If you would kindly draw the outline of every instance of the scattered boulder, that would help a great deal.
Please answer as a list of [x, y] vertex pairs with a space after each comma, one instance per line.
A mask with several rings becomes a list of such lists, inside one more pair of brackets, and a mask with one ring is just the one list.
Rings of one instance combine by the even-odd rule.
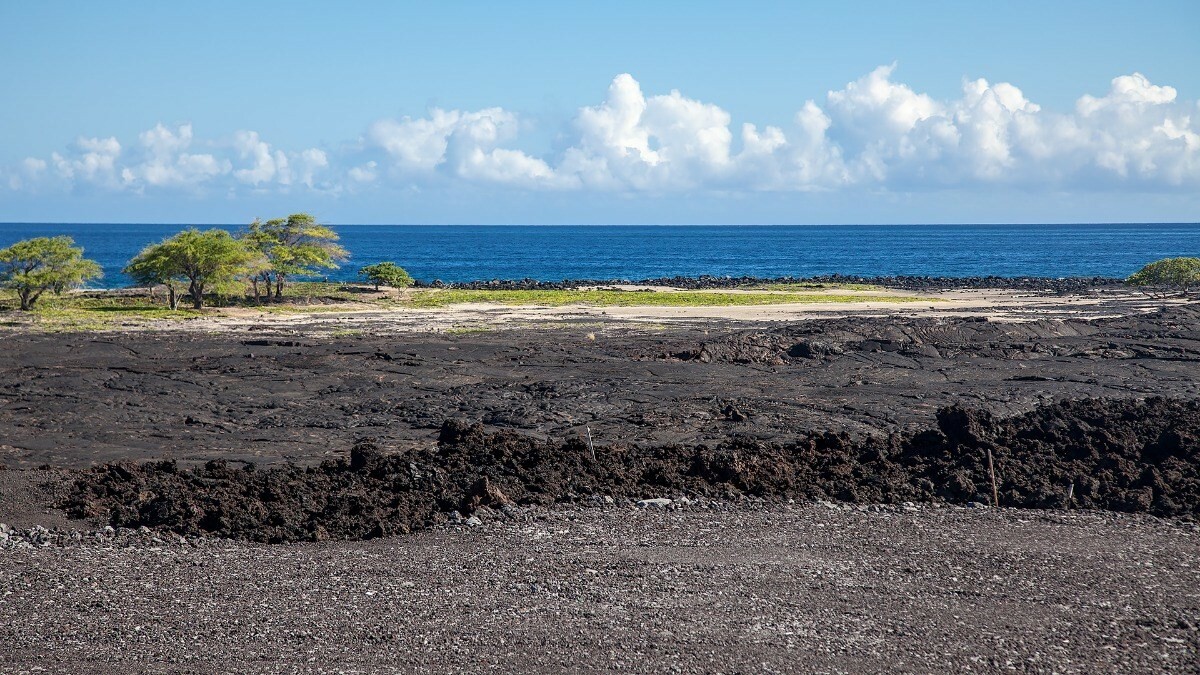
[[844, 353], [844, 349], [841, 345], [836, 343], [818, 339], [803, 340], [792, 345], [787, 351], [788, 356], [794, 358], [814, 359], [829, 355], [839, 355]]
[[734, 334], [703, 343], [697, 349], [677, 353], [675, 357], [685, 360], [694, 360], [704, 363], [724, 363], [778, 365], [785, 363], [784, 355], [785, 351], [781, 343], [781, 336], [764, 333], [751, 332]]
[[469, 490], [463, 499], [463, 510], [469, 512], [473, 511], [481, 507], [494, 507], [513, 506], [514, 502], [489, 480], [488, 476], [483, 476]]
[[728, 421], [738, 423], [742, 423], [747, 421], [750, 419], [748, 414], [744, 413], [738, 408], [732, 404], [728, 404], [721, 411], [722, 416]]

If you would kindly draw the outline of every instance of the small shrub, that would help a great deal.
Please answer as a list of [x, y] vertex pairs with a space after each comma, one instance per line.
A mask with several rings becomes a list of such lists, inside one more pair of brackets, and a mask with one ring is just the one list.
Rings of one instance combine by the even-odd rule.
[[374, 285], [377, 291], [382, 285], [396, 288], [404, 288], [412, 285], [414, 281], [407, 271], [393, 262], [382, 262], [377, 264], [365, 266], [359, 270], [359, 275], [365, 278]]
[[1193, 287], [1200, 286], [1200, 258], [1190, 257], [1176, 257], [1164, 259], [1148, 264], [1129, 277], [1126, 281], [1129, 285], [1157, 289], [1167, 291], [1179, 291], [1185, 294]]

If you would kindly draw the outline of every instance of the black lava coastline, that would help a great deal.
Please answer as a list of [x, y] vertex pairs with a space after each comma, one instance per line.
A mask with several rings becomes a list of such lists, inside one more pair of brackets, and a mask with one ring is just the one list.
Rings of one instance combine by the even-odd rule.
[[788, 284], [866, 284], [901, 290], [930, 291], [957, 289], [1000, 289], [1023, 290], [1063, 294], [1118, 287], [1125, 283], [1122, 279], [1101, 276], [1060, 278], [984, 276], [962, 277], [914, 276], [864, 276], [833, 274], [807, 277], [782, 276], [778, 277], [729, 276], [702, 275], [695, 277], [679, 276], [629, 280], [566, 279], [559, 281], [547, 281], [528, 278], [517, 280], [480, 280], [460, 282], [444, 282], [440, 280], [429, 282], [417, 281], [415, 287], [472, 290], [575, 290], [581, 288], [625, 285], [646, 286], [659, 286], [690, 290], [714, 290], [744, 288], [754, 286]]

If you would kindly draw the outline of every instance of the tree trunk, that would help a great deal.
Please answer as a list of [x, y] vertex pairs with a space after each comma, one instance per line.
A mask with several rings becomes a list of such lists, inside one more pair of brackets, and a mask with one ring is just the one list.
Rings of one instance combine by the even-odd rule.
[[203, 308], [203, 286], [194, 281], [190, 283], [189, 291], [193, 300], [193, 308], [198, 310]]
[[171, 310], [177, 310], [178, 308], [179, 300], [174, 286], [169, 284], [168, 289], [168, 303]]
[[258, 280], [257, 276], [253, 276], [250, 280], [252, 285], [253, 295], [256, 303], [260, 302], [259, 301], [259, 287]]
[[31, 290], [27, 289], [19, 289], [18, 293], [20, 300], [21, 309], [26, 311], [31, 310], [34, 302], [36, 298], [31, 295]]
[[276, 273], [276, 277], [275, 300], [282, 300], [282, 291], [284, 283], [284, 275], [280, 273]]

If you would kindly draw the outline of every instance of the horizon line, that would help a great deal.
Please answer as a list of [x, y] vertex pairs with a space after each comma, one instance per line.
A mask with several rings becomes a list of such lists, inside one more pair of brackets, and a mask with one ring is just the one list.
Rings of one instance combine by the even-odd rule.
[[[322, 222], [323, 225], [340, 227], [381, 226], [404, 227], [850, 227], [971, 226], [1088, 226], [1129, 225], [1200, 225], [1199, 221], [1085, 221], [1005, 222], [898, 222], [830, 223], [466, 223], [395, 223], [377, 222], [354, 223]], [[181, 222], [147, 221], [128, 222], [122, 221], [0, 221], [0, 227], [15, 225], [85, 225], [94, 226], [117, 225], [157, 225], [186, 227], [193, 226], [247, 226], [250, 222]]]

